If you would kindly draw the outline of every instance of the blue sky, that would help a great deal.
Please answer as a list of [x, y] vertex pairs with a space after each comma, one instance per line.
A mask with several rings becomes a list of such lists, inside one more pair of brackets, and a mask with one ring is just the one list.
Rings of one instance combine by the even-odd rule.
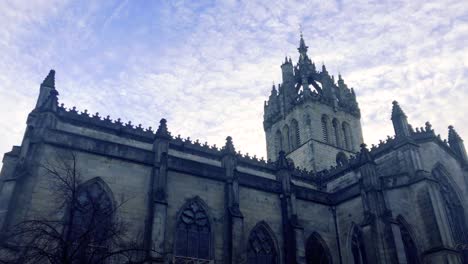
[[355, 89], [361, 110], [365, 141], [370, 145], [393, 134], [390, 118], [391, 101], [398, 100], [414, 127], [424, 126], [425, 121], [431, 121], [436, 131], [446, 138], [448, 125], [452, 124], [464, 139], [468, 137], [468, 124], [464, 115], [468, 112], [468, 4], [464, 1], [279, 1], [121, 1], [82, 1], [9, 0], [0, 2], [0, 139], [0, 152], [5, 152], [21, 142], [27, 115], [33, 108], [42, 81], [50, 69], [56, 69], [56, 84], [62, 104], [113, 118], [155, 128], [162, 117], [167, 118], [170, 132], [221, 146], [227, 135], [233, 136], [236, 148], [251, 155], [266, 156], [262, 122], [263, 102], [268, 96], [273, 82], [281, 82], [280, 64], [286, 54], [296, 61], [300, 24], [309, 50], [309, 56], [318, 64], [324, 62], [331, 75], [341, 73], [346, 83]]

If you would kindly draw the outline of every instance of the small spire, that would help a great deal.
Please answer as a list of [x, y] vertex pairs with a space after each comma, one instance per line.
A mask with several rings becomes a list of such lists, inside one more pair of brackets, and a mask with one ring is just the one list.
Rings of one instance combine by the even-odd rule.
[[401, 116], [405, 117], [406, 119], [406, 115], [405, 114], [399, 105], [397, 101], [393, 101], [392, 103], [393, 105], [392, 109], [392, 113], [391, 118], [392, 120]]
[[466, 163], [467, 161], [467, 156], [463, 141], [452, 125], [451, 125], [447, 128], [449, 129], [448, 138], [449, 147]]
[[453, 142], [461, 140], [462, 142], [462, 139], [461, 138], [452, 125], [451, 125], [447, 128], [449, 129], [448, 140], [449, 142]]
[[167, 124], [167, 120], [163, 118], [163, 119], [160, 120], [160, 124], [156, 132], [156, 137], [159, 138], [163, 138], [170, 139], [171, 137], [171, 135], [169, 131], [168, 132]]
[[225, 154], [234, 154], [236, 153], [235, 148], [232, 141], [232, 137], [230, 136], [229, 135], [226, 139], [226, 141], [225, 145], [222, 149], [222, 153]]
[[392, 104], [393, 104], [391, 118], [393, 125], [396, 137], [405, 136], [410, 136], [410, 132], [409, 125], [407, 119], [407, 117], [399, 105], [397, 101], [393, 101]]
[[58, 104], [58, 94], [59, 94], [57, 90], [53, 89], [54, 90], [50, 90], [49, 95], [45, 101], [40, 107], [39, 110], [42, 111], [51, 111], [56, 112]]
[[327, 72], [326, 67], [322, 61], [322, 72], [326, 73]]
[[49, 73], [42, 83], [41, 86], [45, 86], [53, 88], [55, 88], [55, 70], [51, 69]]

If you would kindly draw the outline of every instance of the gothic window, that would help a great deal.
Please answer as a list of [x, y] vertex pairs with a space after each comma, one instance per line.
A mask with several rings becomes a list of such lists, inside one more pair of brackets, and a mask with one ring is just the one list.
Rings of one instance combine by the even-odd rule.
[[355, 226], [352, 233], [351, 242], [351, 249], [353, 257], [354, 263], [355, 264], [367, 264], [366, 256], [363, 238], [362, 239], [362, 234], [361, 230], [356, 227]]
[[419, 261], [416, 244], [414, 242], [410, 234], [409, 230], [408, 230], [404, 221], [400, 216], [398, 220], [404, 249], [406, 258], [406, 263], [411, 264], [417, 264], [421, 263]]
[[335, 136], [335, 140], [336, 146], [341, 147], [342, 147], [341, 140], [339, 125], [339, 123], [337, 119], [335, 117], [332, 122], [334, 135]]
[[[200, 202], [196, 200], [192, 200], [184, 206], [179, 216], [176, 227], [175, 248], [175, 259], [174, 263], [189, 263], [183, 261], [196, 260], [207, 260], [211, 259], [210, 249], [212, 244], [211, 239], [211, 229], [209, 219], [206, 211]], [[192, 263], [199, 263], [197, 262], [189, 262]]]
[[348, 160], [346, 156], [343, 152], [339, 152], [336, 157], [336, 162], [338, 166], [344, 166], [348, 164]]
[[282, 135], [280, 131], [281, 130], [277, 130], [275, 136], [275, 152], [277, 153], [274, 153], [275, 157], [276, 158], [281, 150], [282, 150], [283, 140]]
[[331, 262], [331, 257], [328, 248], [321, 237], [316, 233], [313, 233], [308, 239], [306, 245], [306, 263], [309, 264], [330, 264]]
[[343, 136], [345, 148], [351, 150], [353, 149], [353, 145], [351, 132], [349, 124], [347, 122], [343, 122], [342, 125]]
[[[439, 164], [432, 172], [434, 176], [439, 182], [441, 192], [443, 199], [445, 203], [446, 212], [452, 234], [456, 244], [468, 244], [468, 231], [467, 227], [464, 213], [464, 209], [457, 193], [449, 181], [450, 176], [446, 170], [443, 166]], [[463, 250], [463, 258], [468, 261], [468, 250]]]
[[288, 125], [285, 125], [283, 128], [283, 149], [286, 153], [290, 151], [291, 149], [290, 139], [291, 139], [290, 135], [290, 131]]
[[250, 232], [247, 248], [247, 264], [278, 264], [278, 253], [273, 239], [266, 224], [260, 223]]
[[71, 228], [70, 239], [74, 245], [80, 247], [76, 249], [81, 260], [90, 263], [98, 263], [94, 260], [106, 251], [109, 241], [112, 236], [112, 225], [113, 205], [111, 195], [106, 190], [105, 185], [101, 180], [97, 179], [88, 182], [82, 185], [77, 189], [76, 198], [72, 203], [67, 226]]
[[322, 131], [323, 136], [323, 140], [328, 143], [329, 143], [329, 139], [328, 124], [328, 116], [324, 115], [323, 115], [321, 119]]
[[304, 119], [307, 131], [307, 134], [308, 138], [312, 138], [312, 122], [310, 116], [307, 114]]
[[291, 142], [292, 148], [293, 150], [299, 147], [300, 143], [300, 133], [299, 126], [297, 120], [293, 119], [291, 122]]

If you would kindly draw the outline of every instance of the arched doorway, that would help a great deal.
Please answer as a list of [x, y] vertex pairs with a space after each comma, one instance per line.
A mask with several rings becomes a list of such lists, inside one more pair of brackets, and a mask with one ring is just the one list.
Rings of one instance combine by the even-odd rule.
[[321, 238], [319, 234], [314, 232], [315, 233], [311, 234], [307, 240], [306, 245], [306, 263], [309, 264], [331, 264], [332, 262], [331, 256], [329, 252], [329, 250], [322, 238]]

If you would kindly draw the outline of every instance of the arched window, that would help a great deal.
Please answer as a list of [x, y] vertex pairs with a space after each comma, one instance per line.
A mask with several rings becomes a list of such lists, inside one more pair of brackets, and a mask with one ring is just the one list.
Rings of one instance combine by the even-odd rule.
[[283, 149], [286, 153], [290, 151], [291, 150], [290, 137], [290, 131], [288, 125], [285, 125], [283, 128], [283, 134], [282, 132], [283, 138]]
[[353, 149], [354, 145], [349, 124], [347, 122], [343, 122], [342, 124], [342, 128], [345, 148], [351, 150]]
[[339, 122], [335, 117], [332, 122], [334, 134], [335, 142], [336, 146], [341, 147], [342, 147], [342, 144]]
[[212, 259], [211, 248], [212, 244], [211, 237], [211, 228], [209, 218], [204, 206], [199, 198], [195, 198], [184, 205], [184, 206], [179, 214], [176, 226], [175, 248], [174, 252], [175, 254], [174, 263], [185, 263], [190, 260], [195, 261], [189, 263], [198, 263], [197, 260], [208, 260]]
[[307, 133], [307, 137], [308, 137], [305, 141], [311, 138], [312, 138], [312, 123], [311, 118], [309, 114], [306, 114], [304, 118], [304, 122], [306, 126]]
[[107, 186], [101, 179], [97, 178], [78, 186], [76, 193], [70, 205], [66, 226], [71, 231], [65, 233], [68, 237], [64, 239], [71, 241], [79, 259], [83, 262], [90, 263], [101, 263], [98, 260], [102, 254], [105, 254], [113, 237], [113, 232], [116, 230], [112, 224], [112, 218], [114, 210], [112, 196]]
[[366, 252], [365, 251], [364, 243], [361, 230], [356, 226], [353, 229], [352, 233], [351, 242], [351, 249], [353, 257], [354, 263], [355, 264], [367, 264]]
[[328, 122], [328, 117], [327, 115], [323, 115], [321, 119], [322, 131], [323, 136], [323, 140], [328, 143], [329, 143], [329, 139]]
[[298, 120], [293, 119], [291, 122], [291, 140], [292, 150], [293, 150], [299, 147], [300, 143], [300, 134], [299, 125], [297, 121]]
[[314, 234], [310, 235], [306, 243], [306, 263], [309, 264], [328, 264], [332, 263], [331, 256], [328, 248], [323, 240], [318, 233], [312, 233]]
[[420, 262], [419, 260], [417, 248], [407, 227], [408, 225], [404, 219], [400, 216], [397, 219], [400, 230], [402, 240], [405, 253], [406, 261], [406, 263], [411, 264], [419, 264]]
[[248, 241], [247, 250], [247, 264], [275, 264], [279, 263], [278, 259], [278, 255], [277, 248], [269, 228], [263, 221], [254, 227], [250, 233]]
[[343, 152], [339, 152], [336, 157], [336, 162], [338, 166], [344, 166], [348, 164], [348, 160], [346, 156]]
[[276, 158], [281, 150], [282, 150], [283, 142], [282, 134], [281, 134], [280, 130], [277, 130], [275, 134], [275, 158]]
[[[468, 231], [463, 207], [459, 197], [456, 191], [453, 186], [450, 182], [449, 177], [451, 177], [446, 169], [439, 163], [432, 171], [432, 173], [439, 183], [441, 193], [445, 203], [446, 212], [449, 223], [449, 228], [451, 229], [452, 235], [455, 241], [455, 244], [468, 244]], [[465, 261], [468, 261], [468, 250], [463, 250], [463, 257]]]

